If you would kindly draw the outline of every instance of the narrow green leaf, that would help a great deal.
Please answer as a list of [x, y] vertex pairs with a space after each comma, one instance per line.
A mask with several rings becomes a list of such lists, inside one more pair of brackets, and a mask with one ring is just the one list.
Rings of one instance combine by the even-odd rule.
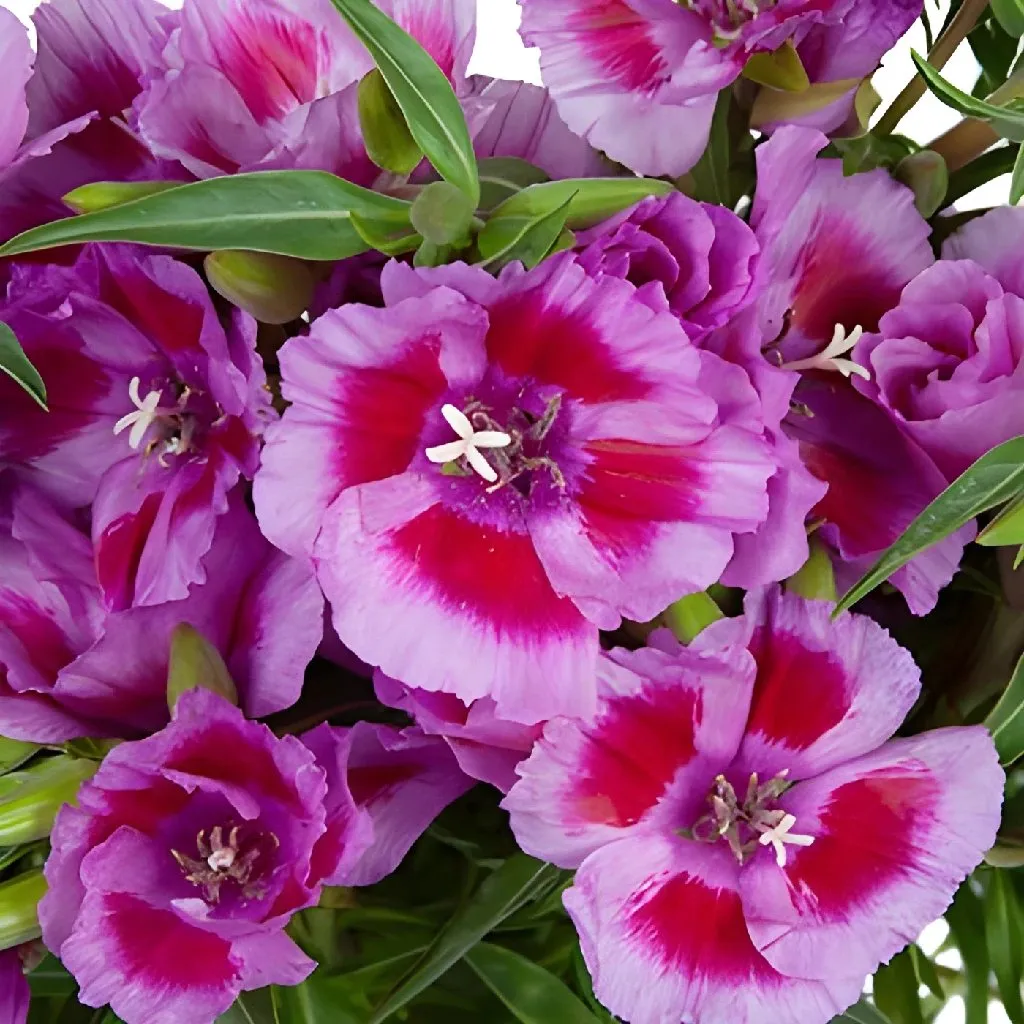
[[550, 177], [545, 171], [522, 159], [509, 157], [490, 157], [479, 161], [479, 173], [481, 188], [480, 209], [485, 210], [492, 210], [502, 202], [528, 186], [549, 181]]
[[272, 989], [266, 988], [254, 991], [241, 993], [228, 1011], [217, 1018], [217, 1024], [292, 1024], [283, 1020], [278, 1013]]
[[915, 944], [909, 947], [909, 952], [919, 983], [924, 985], [939, 999], [944, 1001], [946, 997], [943, 987], [934, 963], [923, 951], [920, 947]]
[[995, 547], [1002, 546], [1014, 546], [1024, 543], [1024, 495], [1004, 507], [976, 538], [976, 542], [982, 545]]
[[426, 51], [410, 36], [369, 0], [332, 0], [335, 6], [370, 53], [403, 114], [413, 138], [442, 177], [465, 193], [475, 209], [480, 197], [480, 189], [475, 155], [462, 108], [448, 80]]
[[1011, 205], [1016, 206], [1024, 195], [1024, 145], [1018, 149], [1014, 162], [1011, 179], [1009, 201]]
[[408, 224], [409, 203], [362, 188], [326, 172], [297, 170], [256, 172], [221, 177], [187, 184], [94, 213], [48, 223], [29, 230], [0, 247], [0, 256], [9, 256], [90, 241], [123, 241], [204, 251], [235, 249], [275, 253], [313, 260], [337, 260], [364, 252], [368, 248], [350, 222], [351, 213], [392, 225]]
[[143, 181], [127, 182], [105, 181], [90, 183], [79, 187], [64, 195], [63, 201], [77, 213], [81, 214], [90, 213], [120, 205], [144, 197], [181, 186], [183, 181]]
[[94, 762], [62, 756], [41, 759], [25, 770], [11, 773], [0, 778], [0, 846], [10, 846], [32, 842], [49, 835], [58, 812], [65, 803], [73, 803], [83, 782], [95, 774], [99, 764]]
[[0, 321], [0, 371], [4, 372], [18, 384], [45, 410], [47, 409], [45, 385], [40, 375], [25, 354], [16, 336], [9, 326]]
[[487, 879], [475, 895], [452, 919], [427, 952], [395, 989], [377, 1008], [367, 1024], [379, 1024], [403, 1007], [440, 977], [502, 921], [531, 899], [538, 890], [550, 884], [551, 878], [559, 876], [558, 868], [518, 853], [509, 859]]
[[962, 91], [943, 78], [940, 73], [916, 52], [911, 51], [911, 55], [928, 88], [944, 103], [967, 117], [979, 118], [990, 123], [994, 130], [1003, 137], [1016, 142], [1024, 141], [1024, 112], [1009, 106], [996, 106]]
[[867, 1001], [862, 1000], [834, 1019], [830, 1024], [893, 1024], [890, 1020], [878, 1009]]
[[966, 985], [964, 996], [966, 1017], [965, 1024], [987, 1024], [989, 995], [989, 958], [985, 927], [985, 917], [981, 901], [973, 891], [969, 880], [962, 884], [945, 916], [963, 960]]
[[908, 527], [897, 541], [885, 552], [872, 569], [847, 592], [837, 606], [836, 614], [849, 608], [922, 551], [951, 534], [983, 512], [1015, 498], [1024, 491], [1024, 436], [997, 446], [972, 465], [930, 504]]
[[1011, 764], [1024, 755], [1024, 656], [1017, 663], [1008, 685], [996, 705], [989, 714], [984, 723], [991, 733], [999, 755], [1001, 764], [1006, 765]]
[[69, 995], [77, 989], [77, 984], [74, 979], [57, 958], [48, 953], [43, 959], [27, 976], [33, 997], [38, 998]]
[[532, 218], [496, 216], [486, 224], [478, 236], [477, 245], [483, 262], [492, 270], [496, 270], [517, 259], [528, 269], [538, 265], [554, 248], [562, 235], [573, 197], [569, 196], [564, 202], [547, 213], [540, 214]]
[[416, 251], [424, 239], [408, 225], [393, 227], [378, 221], [366, 220], [354, 212], [351, 216], [351, 224], [369, 248], [393, 257]]
[[412, 204], [410, 218], [413, 228], [427, 241], [440, 246], [468, 241], [468, 234], [474, 215], [474, 207], [465, 194], [453, 185], [445, 181], [437, 181], [426, 185]]
[[421, 163], [424, 153], [413, 137], [398, 105], [391, 91], [378, 68], [374, 68], [360, 82], [358, 88], [358, 104], [360, 124], [363, 141], [370, 159], [379, 167], [400, 175], [408, 175]]
[[594, 178], [590, 179], [569, 179], [535, 184], [522, 190], [497, 207], [491, 215], [491, 220], [501, 218], [530, 220], [548, 213], [569, 201], [566, 226], [574, 231], [591, 227], [652, 195], [664, 195], [673, 192], [674, 188], [670, 183], [655, 179], [633, 178]]
[[876, 972], [873, 981], [873, 999], [878, 1008], [895, 1024], [924, 1024], [918, 991], [919, 985], [913, 963], [908, 950], [904, 950]]
[[506, 948], [481, 942], [465, 955], [467, 963], [502, 1002], [517, 1020], [525, 1024], [597, 1024], [597, 1020], [587, 1008], [560, 980], [537, 964]]
[[47, 886], [41, 870], [36, 870], [18, 876], [0, 885], [0, 951], [39, 937], [41, 933], [38, 922], [37, 911], [38, 902], [46, 892]]
[[1021, 931], [1021, 912], [1010, 877], [1005, 871], [996, 870], [989, 873], [984, 904], [987, 941], [992, 967], [1005, 1011], [1012, 1024], [1024, 1024], [1024, 1004], [1021, 997], [1021, 980], [1024, 975], [1024, 938]]
[[25, 762], [39, 749], [38, 745], [24, 741], [15, 740], [0, 736], [0, 775], [13, 770]]
[[1024, 36], [1024, 0], [990, 0], [990, 5], [993, 15], [1005, 32], [1016, 39]]

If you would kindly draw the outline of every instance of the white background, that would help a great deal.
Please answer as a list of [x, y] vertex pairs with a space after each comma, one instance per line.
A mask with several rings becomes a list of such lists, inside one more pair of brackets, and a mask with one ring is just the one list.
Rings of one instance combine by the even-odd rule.
[[[536, 52], [525, 49], [515, 30], [520, 16], [516, 0], [478, 0], [478, 40], [470, 70], [475, 73], [540, 83], [539, 65]], [[922, 25], [917, 24], [886, 58], [884, 66], [874, 76], [874, 85], [883, 98], [882, 110], [911, 78], [914, 70], [909, 54], [911, 48], [924, 54], [926, 46]], [[928, 94], [901, 123], [900, 130], [920, 143], [927, 143], [959, 121], [959, 116]], [[946, 67], [944, 75], [960, 87], [969, 89], [977, 75], [977, 64], [965, 43]], [[958, 208], [989, 206], [1007, 202], [1008, 175], [989, 184], [958, 204]], [[921, 943], [929, 955], [938, 949], [948, 932], [944, 922], [927, 929]], [[964, 1017], [962, 1001], [957, 996], [938, 1018], [937, 1024], [962, 1024]], [[40, 0], [0, 0], [0, 4], [27, 21]], [[989, 1024], [1010, 1024], [1001, 1006], [993, 1002], [989, 1015]], [[959, 954], [952, 951], [938, 955], [939, 962], [958, 969], [961, 965]], [[937, 10], [944, 15], [949, 0], [926, 0], [930, 11]], [[163, 0], [168, 6], [179, 7], [182, 0]], [[936, 14], [931, 23], [940, 25], [941, 17]]]

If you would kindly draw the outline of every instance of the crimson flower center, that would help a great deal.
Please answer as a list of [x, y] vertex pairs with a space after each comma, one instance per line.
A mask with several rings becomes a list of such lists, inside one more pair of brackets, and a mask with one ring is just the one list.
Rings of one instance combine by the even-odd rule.
[[263, 882], [271, 867], [270, 854], [280, 846], [277, 838], [272, 832], [256, 832], [243, 837], [240, 825], [221, 826], [217, 825], [208, 831], [202, 830], [197, 834], [196, 845], [197, 857], [192, 857], [172, 848], [172, 854], [184, 873], [187, 880], [203, 890], [204, 900], [214, 905], [220, 900], [222, 885], [233, 882], [245, 900], [261, 899], [267, 891]]
[[787, 772], [783, 771], [767, 783], [761, 784], [756, 773], [751, 775], [745, 796], [741, 803], [731, 783], [722, 775], [717, 777], [708, 797], [710, 811], [696, 822], [692, 830], [693, 839], [706, 842], [725, 841], [741, 864], [745, 863], [759, 847], [771, 845], [774, 849], [778, 865], [783, 868], [787, 862], [787, 845], [810, 846], [815, 837], [792, 832], [796, 820], [794, 816], [775, 806], [779, 798], [791, 785], [787, 779]]

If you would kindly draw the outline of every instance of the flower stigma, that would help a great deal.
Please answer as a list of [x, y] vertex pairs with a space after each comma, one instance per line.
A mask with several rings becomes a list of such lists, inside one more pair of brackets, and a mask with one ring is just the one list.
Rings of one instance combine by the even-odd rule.
[[498, 482], [498, 474], [479, 449], [500, 449], [508, 447], [512, 442], [510, 434], [496, 430], [476, 430], [464, 412], [451, 404], [444, 404], [440, 413], [458, 436], [458, 440], [426, 449], [425, 454], [430, 461], [437, 464], [448, 464], [464, 457], [471, 469], [489, 483]]
[[843, 324], [837, 324], [831, 342], [820, 353], [811, 357], [782, 364], [781, 368], [785, 370], [826, 370], [837, 371], [847, 378], [854, 374], [870, 381], [870, 371], [850, 359], [841, 358], [855, 347], [863, 335], [863, 329], [859, 324], [847, 335]]

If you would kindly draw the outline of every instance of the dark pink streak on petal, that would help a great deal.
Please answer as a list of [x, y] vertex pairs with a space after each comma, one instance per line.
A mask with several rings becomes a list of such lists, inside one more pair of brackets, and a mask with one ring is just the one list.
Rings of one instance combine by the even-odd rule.
[[502, 636], [549, 636], [560, 633], [576, 635], [581, 617], [573, 602], [555, 594], [527, 534], [507, 533], [462, 518], [439, 505], [433, 507], [394, 532], [391, 542], [405, 572], [412, 572], [428, 583], [435, 595], [449, 608], [487, 623]]
[[863, 239], [856, 225], [839, 216], [823, 216], [814, 227], [802, 254], [800, 276], [794, 292], [792, 323], [809, 339], [831, 340], [836, 324], [843, 324], [848, 330], [859, 324], [866, 332], [876, 332], [880, 318], [897, 304], [904, 281], [889, 274], [878, 266], [878, 260], [867, 240]]
[[344, 481], [346, 487], [389, 477], [406, 470], [417, 450], [420, 433], [427, 410], [437, 402], [448, 385], [439, 365], [440, 339], [434, 334], [408, 344], [396, 361], [385, 367], [358, 369], [341, 376], [336, 403], [342, 417], [336, 440], [334, 478]]
[[588, 57], [601, 68], [608, 77], [630, 91], [654, 92], [669, 76], [660, 48], [650, 36], [651, 25], [623, 0], [593, 0], [584, 10], [569, 19], [567, 28], [579, 36]]
[[156, 835], [164, 826], [188, 804], [190, 796], [183, 788], [159, 776], [149, 776], [144, 789], [119, 789], [103, 790], [104, 817], [92, 819], [102, 830], [102, 834], [94, 835], [92, 845], [96, 845], [108, 838], [118, 827], [127, 826], [150, 836]]
[[173, 912], [153, 907], [134, 896], [124, 893], [114, 893], [103, 896], [104, 908], [109, 915], [106, 919], [120, 956], [118, 967], [121, 973], [160, 990], [190, 988], [218, 989], [230, 985], [236, 978], [237, 970], [230, 960], [231, 945], [228, 941], [206, 931], [189, 926]]
[[189, 734], [168, 759], [165, 765], [168, 769], [226, 782], [278, 801], [305, 816], [307, 809], [295, 787], [285, 777], [266, 746], [252, 742], [250, 738], [242, 735], [228, 723], [216, 722], [201, 730]]
[[202, 307], [160, 287], [139, 265], [119, 261], [116, 271], [104, 274], [102, 280], [101, 297], [168, 354], [187, 350], [201, 351], [200, 340], [205, 313]]
[[123, 609], [132, 606], [135, 580], [141, 557], [163, 497], [162, 493], [151, 493], [144, 498], [138, 510], [119, 517], [108, 525], [96, 541], [95, 554], [98, 581], [110, 607], [114, 609]]
[[366, 805], [386, 795], [397, 786], [414, 778], [421, 770], [416, 764], [383, 764], [348, 768], [347, 781], [353, 798], [358, 805]]
[[851, 706], [851, 695], [841, 664], [826, 652], [814, 651], [804, 646], [799, 637], [762, 627], [755, 631], [748, 646], [757, 664], [757, 675], [747, 732], [795, 750], [805, 750], [842, 721]]
[[907, 866], [921, 857], [916, 845], [918, 829], [930, 819], [941, 794], [938, 781], [928, 772], [915, 773], [905, 767], [892, 770], [882, 769], [837, 788], [821, 817], [821, 827], [814, 845], [803, 849], [787, 872], [798, 907], [806, 903], [806, 912], [822, 920], [841, 918], [848, 909], [906, 875]]
[[715, 984], [747, 985], [756, 980], [762, 986], [780, 977], [754, 947], [747, 932], [738, 891], [713, 889], [699, 878], [684, 873], [670, 879], [651, 896], [640, 890], [625, 907], [631, 932], [636, 939], [655, 951], [666, 968], [714, 979]]
[[487, 337], [488, 354], [510, 377], [531, 377], [538, 382], [563, 387], [570, 396], [589, 404], [612, 400], [640, 400], [648, 395], [653, 386], [642, 377], [617, 365], [614, 354], [592, 322], [579, 310], [568, 312], [555, 305], [545, 306], [543, 295], [535, 291], [505, 296], [489, 309], [490, 326]]
[[622, 827], [634, 824], [659, 800], [679, 770], [696, 756], [695, 734], [703, 716], [702, 694], [693, 690], [650, 687], [638, 695], [613, 699], [596, 726], [587, 732], [589, 738], [574, 787], [574, 802], [582, 817], [591, 821]]
[[441, 13], [437, 5], [425, 3], [416, 5], [405, 14], [400, 23], [406, 32], [419, 42], [449, 79], [453, 76], [455, 61], [453, 27]]
[[685, 449], [622, 440], [592, 441], [585, 449], [591, 460], [577, 496], [583, 515], [585, 528], [596, 548], [619, 556], [642, 549], [651, 537], [654, 523], [690, 520], [699, 506], [702, 478], [696, 461], [687, 458]]
[[225, 33], [216, 43], [221, 70], [238, 91], [254, 118], [261, 123], [280, 117], [301, 105], [312, 102], [316, 97], [318, 57], [318, 35], [316, 27], [309, 22], [264, 9], [243, 8], [234, 12], [232, 18], [224, 23]]
[[57, 673], [74, 659], [75, 653], [69, 648], [67, 638], [48, 613], [23, 595], [0, 587], [0, 624], [8, 627], [27, 652], [32, 664], [42, 677], [50, 681], [55, 680]]

